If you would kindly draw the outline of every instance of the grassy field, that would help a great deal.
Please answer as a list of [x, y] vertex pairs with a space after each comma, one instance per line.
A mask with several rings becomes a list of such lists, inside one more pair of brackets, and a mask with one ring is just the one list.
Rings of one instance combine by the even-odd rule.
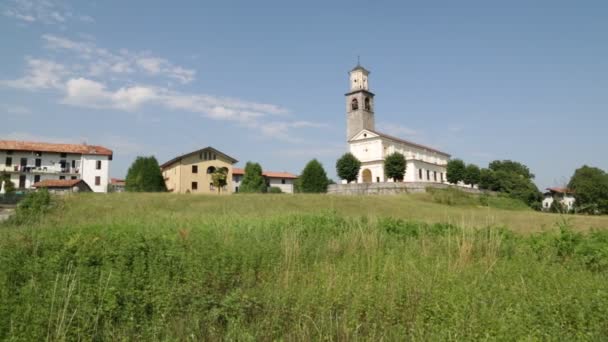
[[0, 225], [0, 340], [336, 340], [608, 340], [608, 231], [608, 218], [534, 213], [507, 199], [486, 199], [488, 206], [480, 206], [478, 201], [442, 193], [398, 196], [336, 197], [321, 195], [262, 195], [206, 196], [158, 194], [84, 194], [59, 200], [40, 223]]

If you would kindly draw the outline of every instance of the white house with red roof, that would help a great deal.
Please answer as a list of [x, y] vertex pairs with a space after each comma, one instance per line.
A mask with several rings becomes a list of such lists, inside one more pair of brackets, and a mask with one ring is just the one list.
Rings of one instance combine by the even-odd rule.
[[[110, 164], [112, 160], [113, 153], [110, 149], [100, 146], [84, 144], [66, 144], [35, 142], [0, 140], [0, 173], [4, 172], [8, 173], [16, 188], [23, 190], [32, 188], [35, 183], [53, 180], [82, 180], [95, 192], [107, 192], [109, 177]], [[5, 189], [0, 189], [1, 193]]]
[[[283, 193], [294, 193], [294, 183], [297, 178], [299, 178], [295, 175], [287, 172], [282, 172], [266, 171], [262, 173], [262, 174], [266, 180], [267, 186], [280, 188]], [[233, 168], [232, 174], [233, 180], [233, 192], [239, 192], [239, 188], [245, 173], [244, 169], [237, 168]]]
[[559, 201], [562, 205], [567, 211], [572, 211], [574, 208], [575, 199], [574, 195], [574, 191], [567, 188], [559, 187], [552, 187], [545, 190], [547, 190], [544, 194], [544, 198], [542, 202], [542, 209], [545, 211], [549, 211], [554, 201]]
[[392, 182], [384, 174], [384, 161], [385, 157], [395, 152], [403, 154], [406, 160], [406, 170], [403, 181], [408, 182], [420, 182], [447, 183], [446, 170], [450, 155], [437, 149], [388, 135], [375, 130], [374, 95], [370, 90], [368, 81], [369, 71], [358, 64], [350, 73], [350, 91], [346, 94], [347, 128], [347, 141], [349, 145], [350, 152], [361, 161], [362, 165], [358, 179], [358, 183], [369, 183]]

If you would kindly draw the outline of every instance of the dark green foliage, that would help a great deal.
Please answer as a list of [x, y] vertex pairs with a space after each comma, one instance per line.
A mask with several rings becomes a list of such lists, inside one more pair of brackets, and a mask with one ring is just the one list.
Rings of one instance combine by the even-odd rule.
[[217, 188], [218, 193], [221, 193], [222, 188], [227, 185], [227, 176], [228, 170], [225, 168], [220, 168], [213, 172], [212, 177], [212, 181], [213, 185]]
[[608, 214], [608, 174], [601, 169], [585, 165], [576, 170], [569, 183], [568, 187], [574, 191], [574, 195], [576, 200], [575, 205], [578, 212], [594, 214]]
[[305, 193], [323, 193], [327, 192], [328, 182], [328, 178], [324, 169], [321, 163], [315, 159], [313, 159], [306, 165], [300, 176], [301, 180], [301, 191]]
[[28, 193], [25, 197], [17, 206], [14, 214], [11, 218], [12, 222], [19, 225], [38, 222], [43, 216], [43, 215], [49, 211], [51, 206], [51, 197], [47, 189], [43, 188], [33, 192]]
[[462, 160], [458, 159], [453, 159], [448, 162], [446, 169], [446, 178], [449, 183], [456, 184], [461, 181], [464, 181], [465, 174], [466, 168], [465, 164]]
[[282, 191], [280, 187], [279, 187], [272, 186], [268, 188], [268, 193], [278, 194], [282, 193]]
[[248, 193], [263, 193], [267, 191], [267, 186], [265, 178], [263, 176], [262, 166], [258, 163], [252, 162], [247, 162], [245, 168], [245, 174], [243, 179], [239, 188], [239, 192]]
[[446, 189], [439, 189], [430, 187], [425, 190], [430, 196], [431, 200], [436, 203], [454, 206], [481, 206], [499, 209], [512, 210], [530, 210], [527, 204], [519, 200], [507, 197], [503, 195], [473, 194], [465, 192], [455, 187], [451, 187]]
[[166, 191], [166, 186], [158, 162], [154, 156], [146, 157], [138, 156], [130, 167], [127, 173], [125, 189], [126, 191], [135, 192], [162, 192]]
[[11, 195], [15, 192], [15, 188], [14, 184], [11, 180], [11, 177], [9, 173], [3, 172], [0, 175], [0, 188], [4, 187], [4, 193], [7, 195]]
[[497, 160], [490, 163], [489, 169], [482, 169], [480, 173], [479, 184], [479, 189], [489, 190], [503, 193], [512, 198], [520, 200], [527, 204], [534, 209], [540, 209], [540, 202], [542, 199], [542, 194], [532, 180], [535, 176], [529, 171], [528, 167], [520, 163], [508, 160], [502, 161]]
[[406, 160], [402, 153], [395, 152], [385, 157], [384, 163], [384, 168], [385, 176], [396, 181], [402, 181], [404, 177], [406, 170]]
[[349, 183], [357, 180], [361, 165], [361, 162], [351, 153], [345, 153], [342, 157], [337, 160], [336, 164], [336, 168], [337, 174], [340, 178], [345, 180]]
[[496, 171], [502, 171], [519, 175], [529, 180], [534, 179], [535, 175], [531, 173], [528, 167], [518, 162], [513, 161], [509, 160], [494, 160], [489, 165], [489, 169]]
[[475, 185], [479, 184], [480, 180], [480, 171], [479, 167], [473, 164], [468, 164], [465, 169], [463, 180], [465, 184], [469, 184], [472, 188]]

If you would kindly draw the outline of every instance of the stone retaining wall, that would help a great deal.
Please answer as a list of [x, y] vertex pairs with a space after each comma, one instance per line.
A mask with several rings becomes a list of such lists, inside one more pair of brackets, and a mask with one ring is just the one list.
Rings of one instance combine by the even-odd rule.
[[391, 183], [387, 182], [385, 183], [361, 183], [339, 184], [331, 184], [328, 188], [328, 194], [341, 195], [362, 195], [385, 194], [414, 193], [424, 193], [428, 187], [441, 189], [456, 188], [464, 192], [478, 194], [484, 193], [484, 191], [478, 189], [439, 183], [411, 182], [407, 182]]

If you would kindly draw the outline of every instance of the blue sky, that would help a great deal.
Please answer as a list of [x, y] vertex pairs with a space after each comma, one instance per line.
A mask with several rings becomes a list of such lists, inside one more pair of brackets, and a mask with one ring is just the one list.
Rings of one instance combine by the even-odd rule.
[[181, 153], [210, 145], [242, 161], [259, 161], [266, 170], [300, 172], [307, 161], [317, 157], [335, 179], [334, 161], [346, 151], [344, 94], [348, 89], [347, 73], [360, 55], [362, 64], [371, 71], [370, 86], [376, 94], [376, 123], [379, 130], [440, 149], [483, 167], [493, 159], [513, 159], [527, 164], [537, 176], [539, 188], [564, 184], [576, 168], [586, 164], [608, 169], [608, 134], [608, 3], [604, 1], [425, 1], [318, 1], [295, 2], [281, 1], [98, 1], [0, 0], [0, 30], [3, 44], [0, 60], [0, 139], [84, 142], [108, 146], [116, 153], [110, 174], [121, 178], [136, 155], [155, 155], [161, 163]]

